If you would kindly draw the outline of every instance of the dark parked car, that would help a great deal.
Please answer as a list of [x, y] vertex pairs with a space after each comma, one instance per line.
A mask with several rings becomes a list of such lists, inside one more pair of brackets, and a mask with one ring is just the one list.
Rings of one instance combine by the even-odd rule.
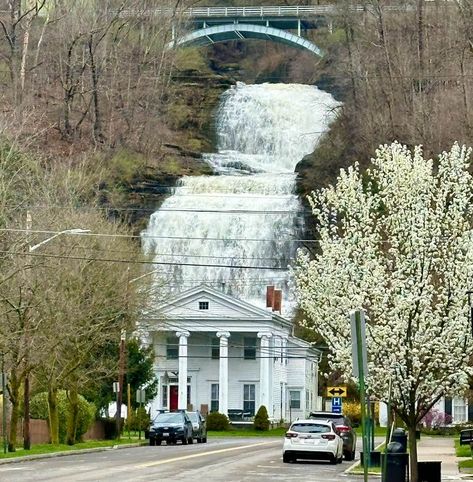
[[343, 441], [343, 452], [346, 460], [354, 460], [356, 447], [356, 434], [349, 418], [341, 414], [331, 413], [333, 412], [316, 411], [318, 412], [311, 412], [309, 416], [310, 419], [329, 420], [335, 424], [337, 430]]
[[192, 423], [192, 427], [193, 437], [196, 438], [198, 443], [207, 443], [207, 435], [206, 422], [204, 418], [198, 410], [193, 412], [187, 412], [187, 414]]
[[149, 445], [160, 445], [164, 439], [167, 443], [175, 443], [179, 440], [185, 445], [189, 443], [193, 443], [192, 424], [188, 416], [185, 412], [166, 412], [164, 413], [159, 413], [152, 423], [149, 432]]

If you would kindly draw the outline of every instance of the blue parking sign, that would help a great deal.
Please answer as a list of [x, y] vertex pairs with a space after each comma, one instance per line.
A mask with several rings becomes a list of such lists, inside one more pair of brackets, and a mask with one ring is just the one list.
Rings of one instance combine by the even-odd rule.
[[332, 413], [337, 413], [341, 414], [342, 412], [342, 398], [340, 397], [333, 397], [332, 400]]

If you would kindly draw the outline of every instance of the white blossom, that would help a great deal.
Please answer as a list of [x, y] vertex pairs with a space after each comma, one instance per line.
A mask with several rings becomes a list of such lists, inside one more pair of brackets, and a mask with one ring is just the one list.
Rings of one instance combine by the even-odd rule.
[[468, 387], [468, 378], [473, 372], [468, 362], [473, 350], [466, 294], [472, 287], [473, 255], [472, 216], [473, 182], [468, 170], [469, 150], [456, 144], [451, 150], [440, 155], [437, 163], [424, 159], [421, 147], [416, 147], [413, 152], [398, 143], [379, 147], [369, 170], [362, 174], [358, 165], [342, 170], [334, 186], [312, 193], [309, 199], [318, 227], [319, 252], [315, 259], [300, 250], [295, 274], [299, 302], [306, 314], [305, 326], [314, 329], [324, 337], [333, 355], [329, 360], [332, 368], [341, 370], [349, 379], [351, 372], [351, 349], [349, 311], [362, 307], [368, 314], [367, 339], [369, 374], [367, 380], [369, 391], [380, 399], [387, 401], [389, 380], [392, 379], [392, 401], [399, 415], [417, 424], [438, 397], [462, 394]]

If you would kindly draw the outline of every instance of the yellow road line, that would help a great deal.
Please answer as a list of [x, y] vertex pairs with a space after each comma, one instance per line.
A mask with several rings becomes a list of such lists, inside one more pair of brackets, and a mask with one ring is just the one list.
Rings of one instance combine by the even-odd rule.
[[211, 455], [245, 449], [260, 446], [278, 443], [280, 443], [279, 439], [278, 441], [264, 442], [257, 443], [248, 445], [216, 450], [198, 453], [185, 456], [179, 457], [142, 464], [137, 466], [137, 468], [144, 468], [154, 466], [162, 465], [178, 461], [181, 461]]

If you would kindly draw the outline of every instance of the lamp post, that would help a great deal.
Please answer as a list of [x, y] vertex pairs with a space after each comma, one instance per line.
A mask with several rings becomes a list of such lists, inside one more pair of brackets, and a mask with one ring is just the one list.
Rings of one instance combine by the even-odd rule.
[[[24, 383], [24, 408], [23, 431], [23, 446], [25, 450], [30, 450], [31, 446], [30, 427], [30, 384], [29, 373], [27, 370], [26, 373]], [[88, 229], [74, 228], [61, 231], [33, 246], [28, 246], [28, 252], [32, 252], [56, 238], [62, 235], [69, 234], [83, 234], [91, 231]], [[32, 218], [30, 212], [27, 210], [26, 219], [26, 229], [29, 234], [32, 226]], [[25, 322], [25, 338], [28, 339], [28, 328]], [[29, 353], [26, 353], [26, 360], [28, 360]], [[2, 367], [2, 381], [3, 379], [3, 369]]]
[[[117, 406], [116, 416], [117, 418], [116, 422], [117, 426], [117, 438], [120, 439], [120, 428], [121, 412], [121, 408], [123, 397], [124, 374], [125, 372], [125, 348], [126, 334], [126, 330], [122, 330], [120, 339], [119, 354], [119, 379], [118, 383]], [[130, 414], [127, 415], [130, 416]]]

